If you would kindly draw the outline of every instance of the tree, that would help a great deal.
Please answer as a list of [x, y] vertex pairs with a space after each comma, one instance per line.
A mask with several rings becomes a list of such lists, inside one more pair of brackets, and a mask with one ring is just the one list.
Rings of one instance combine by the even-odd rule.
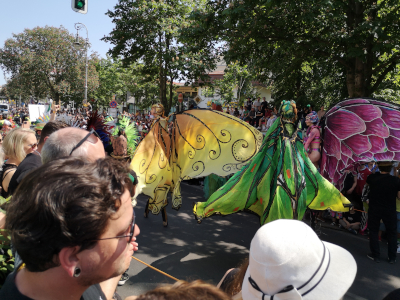
[[126, 95], [127, 91], [126, 82], [125, 83], [127, 70], [123, 67], [120, 59], [113, 59], [108, 56], [104, 59], [101, 59], [96, 65], [96, 69], [98, 74], [99, 80], [99, 87], [93, 92], [93, 98], [97, 101], [93, 104], [98, 107], [104, 106], [108, 107], [113, 95], [121, 96]]
[[[211, 83], [217, 95], [221, 96], [224, 101], [228, 103], [236, 99], [239, 103], [239, 106], [243, 104], [245, 97], [254, 96], [255, 90], [253, 87], [253, 84], [255, 79], [255, 75], [250, 72], [247, 65], [242, 66], [237, 62], [232, 62], [225, 67], [223, 78], [215, 80]], [[238, 90], [235, 96], [234, 89]]]
[[143, 73], [156, 78], [159, 86], [159, 100], [164, 106], [167, 114], [173, 104], [174, 94], [174, 81], [178, 80], [193, 81], [197, 79], [197, 74], [205, 74], [209, 65], [203, 64], [202, 58], [205, 54], [201, 51], [188, 51], [184, 40], [180, 37], [181, 29], [190, 25], [188, 18], [191, 12], [201, 10], [204, 6], [205, 0], [192, 1], [188, 0], [177, 1], [169, 0], [152, 1], [142, 0], [119, 0], [113, 11], [108, 11], [107, 15], [112, 18], [115, 28], [110, 34], [102, 39], [115, 46], [108, 53], [114, 57], [121, 57], [125, 66], [134, 63], [143, 63]]
[[[288, 78], [297, 72], [297, 80], [303, 81], [302, 77], [310, 72], [303, 73], [304, 64], [313, 65], [312, 71], [318, 71], [312, 76], [315, 80], [318, 75], [328, 79], [341, 78], [347, 89], [347, 96], [352, 97], [371, 96], [374, 92], [385, 87], [385, 81], [389, 75], [397, 72], [396, 68], [400, 58], [400, 29], [398, 25], [400, 6], [400, 2], [396, 0], [377, 1], [373, 0], [358, 0], [340, 1], [318, 0], [281, 1], [275, 0], [266, 1], [262, 0], [232, 0], [209, 1], [205, 13], [197, 15], [195, 21], [185, 34], [195, 40], [200, 40], [205, 45], [211, 41], [224, 41], [227, 47], [221, 51], [228, 62], [237, 60], [243, 64], [251, 64], [260, 78], [267, 77], [274, 81], [277, 75]], [[295, 82], [289, 81], [286, 90], [294, 89]], [[204, 51], [212, 52], [205, 46]], [[332, 72], [342, 72], [338, 76]], [[283, 64], [276, 63], [283, 61], [287, 62]]]
[[154, 74], [148, 74], [144, 71], [147, 69], [145, 65], [137, 63], [134, 63], [129, 66], [129, 73], [127, 73], [132, 75], [126, 78], [126, 84], [128, 89], [131, 94], [135, 99], [136, 103], [140, 110], [148, 109], [152, 105], [159, 102], [159, 93], [160, 95], [158, 80], [157, 76]]
[[[45, 26], [44, 28], [38, 27], [31, 29], [25, 29], [21, 34], [13, 34], [13, 37], [5, 41], [4, 47], [0, 49], [0, 64], [5, 74], [10, 75], [10, 86], [20, 89], [21, 94], [31, 95], [37, 98], [42, 98], [49, 96], [56, 101], [63, 100], [61, 101], [73, 100], [78, 103], [82, 101], [84, 96], [85, 68], [85, 53], [84, 48], [75, 48], [73, 44], [75, 40], [74, 36], [62, 27], [58, 28]], [[95, 68], [95, 64], [98, 60], [96, 54], [92, 54], [89, 62], [88, 77], [88, 94], [92, 93], [98, 86], [98, 76]], [[81, 38], [81, 44], [86, 43]]]

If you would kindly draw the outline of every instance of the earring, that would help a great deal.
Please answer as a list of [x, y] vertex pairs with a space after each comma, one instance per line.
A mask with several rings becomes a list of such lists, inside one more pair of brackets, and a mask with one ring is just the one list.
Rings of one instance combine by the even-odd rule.
[[76, 277], [79, 277], [81, 273], [81, 269], [77, 267], [76, 267], [74, 271], [74, 275], [72, 276]]

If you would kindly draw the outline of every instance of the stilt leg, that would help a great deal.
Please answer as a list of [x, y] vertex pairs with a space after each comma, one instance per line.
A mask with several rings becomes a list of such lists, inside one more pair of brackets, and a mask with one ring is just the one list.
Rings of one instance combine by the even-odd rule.
[[149, 213], [149, 208], [148, 210], [149, 204], [149, 200], [150, 200], [149, 198], [146, 204], [144, 215], [145, 218], [147, 218]]
[[162, 210], [162, 216], [163, 222], [163, 226], [166, 227], [168, 226], [168, 219], [166, 209], [166, 208], [165, 206]]

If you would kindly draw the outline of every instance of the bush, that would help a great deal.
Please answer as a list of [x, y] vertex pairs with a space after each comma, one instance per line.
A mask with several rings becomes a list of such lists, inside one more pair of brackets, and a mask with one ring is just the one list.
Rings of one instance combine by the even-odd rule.
[[[14, 269], [14, 258], [10, 247], [11, 243], [11, 238], [7, 230], [3, 229], [0, 229], [0, 289], [4, 283], [6, 278]], [[0, 196], [0, 212], [4, 213], [6, 212], [2, 209], [11, 198], [11, 197], [5, 199]]]
[[0, 230], [0, 289], [4, 283], [7, 276], [10, 273], [14, 270], [14, 258], [12, 254], [12, 252], [10, 248], [10, 237], [8, 234], [7, 230]]

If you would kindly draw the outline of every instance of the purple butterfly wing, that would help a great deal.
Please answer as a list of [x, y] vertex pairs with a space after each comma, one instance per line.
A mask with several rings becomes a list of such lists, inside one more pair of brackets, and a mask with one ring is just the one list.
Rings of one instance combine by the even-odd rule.
[[350, 99], [339, 102], [325, 113], [324, 140], [321, 163], [321, 174], [340, 189], [343, 187], [344, 176], [343, 171], [347, 169], [353, 170], [362, 163], [370, 161], [387, 161], [396, 160], [400, 161], [400, 106], [378, 100], [368, 99]]

